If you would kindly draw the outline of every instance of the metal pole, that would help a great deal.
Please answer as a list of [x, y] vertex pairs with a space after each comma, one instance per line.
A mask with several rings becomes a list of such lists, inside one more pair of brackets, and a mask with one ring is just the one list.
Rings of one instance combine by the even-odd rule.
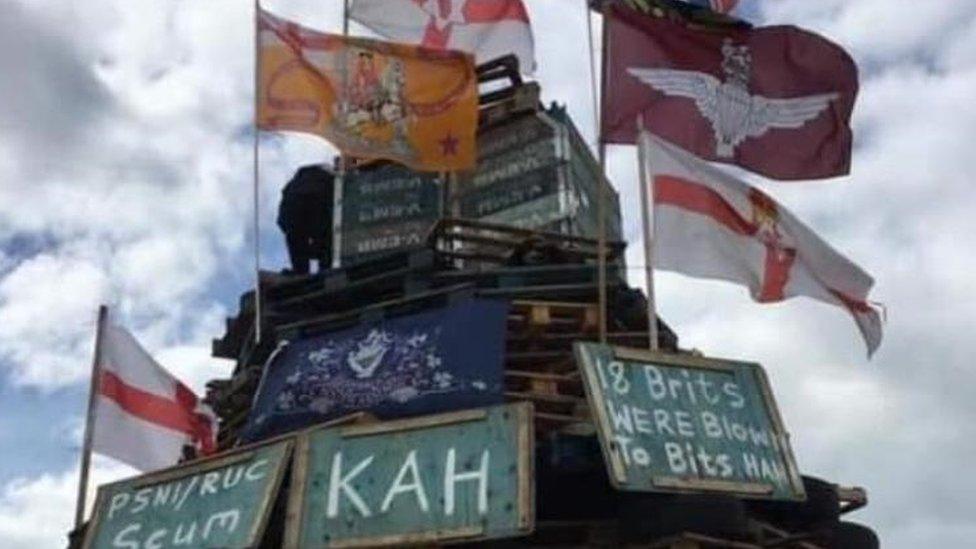
[[80, 465], [79, 484], [76, 506], [75, 521], [75, 529], [80, 528], [84, 520], [90, 467], [96, 394], [98, 389], [100, 370], [99, 366], [103, 333], [103, 328], [107, 319], [107, 306], [101, 305], [98, 312], [95, 341], [85, 427]]
[[650, 177], [644, 138], [645, 130], [644, 126], [643, 115], [637, 117], [638, 136], [639, 181], [642, 209], [642, 218], [645, 261], [645, 271], [647, 294], [647, 308], [649, 349], [658, 350], [659, 346], [653, 268], [653, 242], [654, 214], [652, 201], [654, 181]]
[[[587, 22], [591, 60], [591, 85], [594, 97], [594, 114], [597, 126], [600, 174], [600, 180], [598, 186], [597, 213], [598, 219], [598, 313], [599, 339], [601, 343], [607, 343], [607, 244], [606, 225], [607, 195], [609, 183], [606, 174], [606, 146], [603, 140], [599, 114], [599, 101], [597, 97], [595, 80], [596, 76], [593, 32], [587, 4]], [[601, 72], [600, 97], [602, 98], [606, 87], [607, 28], [605, 15], [603, 17], [602, 48], [603, 58]]]
[[260, 31], [258, 22], [260, 7], [259, 0], [255, 0], [254, 5], [255, 15], [254, 28], [254, 109], [253, 162], [253, 221], [255, 288], [255, 345], [260, 344], [262, 336], [262, 302], [260, 276], [260, 230], [259, 161], [259, 137], [260, 83]]
[[343, 5], [343, 35], [348, 37], [349, 33], [349, 12], [350, 0], [344, 0]]

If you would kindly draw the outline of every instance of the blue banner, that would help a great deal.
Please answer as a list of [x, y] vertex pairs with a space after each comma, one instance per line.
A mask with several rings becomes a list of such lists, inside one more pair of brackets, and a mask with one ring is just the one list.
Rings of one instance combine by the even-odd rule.
[[360, 411], [367, 411], [382, 419], [387, 419], [493, 405], [503, 402], [503, 365], [508, 304], [502, 301], [469, 300], [459, 304], [422, 313], [362, 325], [349, 329], [288, 343], [279, 348], [266, 367], [242, 439], [252, 442]]

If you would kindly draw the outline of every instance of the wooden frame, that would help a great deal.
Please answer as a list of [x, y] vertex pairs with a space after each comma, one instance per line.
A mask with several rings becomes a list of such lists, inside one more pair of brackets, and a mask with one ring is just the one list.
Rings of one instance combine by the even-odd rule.
[[[784, 424], [771, 390], [768, 378], [761, 366], [756, 363], [709, 358], [688, 354], [675, 354], [614, 346], [605, 346], [611, 350], [613, 357], [625, 363], [644, 362], [666, 367], [676, 367], [734, 374], [743, 367], [749, 368], [753, 375], [776, 445], [785, 467], [790, 490], [795, 494], [793, 499], [805, 499], [805, 491]], [[599, 437], [610, 479], [615, 488], [623, 490], [632, 490], [627, 468], [615, 445], [608, 437], [614, 430], [598, 375], [593, 366], [597, 358], [586, 351], [585, 347], [577, 343], [576, 354]], [[708, 492], [729, 494], [747, 498], [772, 499], [774, 487], [768, 483], [756, 482], [729, 481], [667, 475], [652, 476], [651, 485], [663, 492], [694, 493]]]
[[[510, 409], [517, 427], [516, 438], [518, 460], [517, 483], [518, 527], [521, 535], [528, 535], [533, 531], [535, 520], [534, 467], [534, 438], [533, 405], [527, 401], [496, 407]], [[293, 456], [292, 477], [287, 508], [283, 548], [298, 549], [302, 547], [302, 535], [307, 519], [304, 515], [305, 493], [309, 469], [310, 435], [326, 429], [321, 426], [303, 431], [298, 438], [297, 446]], [[442, 414], [360, 425], [354, 425], [338, 428], [340, 438], [350, 438], [379, 435], [484, 420], [488, 414], [488, 409], [472, 409]], [[376, 547], [402, 545], [457, 543], [486, 539], [482, 526], [471, 526], [460, 528], [337, 540], [324, 547]]]

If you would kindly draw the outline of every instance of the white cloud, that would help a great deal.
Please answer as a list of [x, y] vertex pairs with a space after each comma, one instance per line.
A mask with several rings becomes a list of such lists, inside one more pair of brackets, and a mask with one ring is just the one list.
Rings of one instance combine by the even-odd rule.
[[[0, 539], [6, 549], [32, 549], [52, 547], [63, 547], [67, 545], [67, 534], [72, 528], [78, 488], [78, 473], [76, 468], [63, 472], [45, 474], [32, 478], [19, 478], [5, 484], [0, 490]], [[133, 469], [109, 460], [96, 457], [93, 462], [88, 508], [90, 512], [95, 496], [95, 486], [135, 474]]]

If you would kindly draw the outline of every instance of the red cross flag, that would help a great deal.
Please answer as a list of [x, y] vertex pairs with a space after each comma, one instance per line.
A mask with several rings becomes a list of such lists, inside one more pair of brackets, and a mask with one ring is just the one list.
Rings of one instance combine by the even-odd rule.
[[89, 412], [92, 451], [117, 459], [140, 470], [149, 471], [177, 464], [183, 453], [184, 446], [193, 446], [199, 454], [206, 455], [215, 451], [216, 419], [208, 407], [201, 404], [193, 392], [156, 362], [126, 330], [103, 320], [99, 328], [92, 408]]
[[392, 40], [438, 49], [459, 50], [474, 53], [479, 63], [509, 54], [514, 54], [518, 57], [522, 73], [531, 74], [535, 67], [533, 38], [528, 13], [522, 0], [353, 0], [350, 17], [381, 35]]
[[706, 163], [682, 149], [644, 131], [640, 137], [640, 146], [644, 148], [645, 170], [653, 189], [654, 267], [697, 277], [725, 280], [747, 286], [755, 300], [764, 303], [781, 301], [796, 296], [804, 296], [842, 307], [852, 315], [867, 345], [870, 356], [882, 340], [882, 325], [879, 313], [866, 299], [874, 281], [863, 270], [836, 251], [790, 213], [762, 192]]

